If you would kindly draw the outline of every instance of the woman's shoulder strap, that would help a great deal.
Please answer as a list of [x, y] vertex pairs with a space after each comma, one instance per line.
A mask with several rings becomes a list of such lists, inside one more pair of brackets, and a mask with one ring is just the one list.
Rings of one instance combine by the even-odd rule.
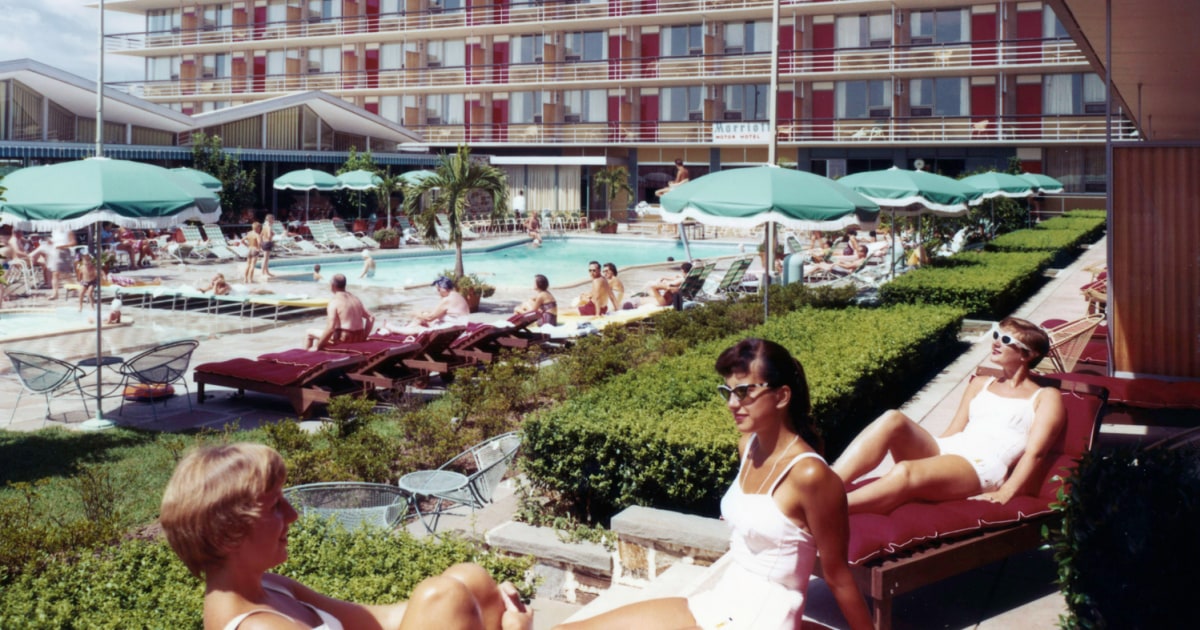
[[290, 617], [276, 610], [265, 608], [248, 611], [248, 612], [241, 614], [231, 620], [225, 625], [224, 630], [236, 630], [246, 618], [258, 613], [267, 613], [274, 614], [289, 620], [293, 620]]
[[826, 464], [824, 458], [816, 452], [808, 451], [795, 456], [787, 465], [783, 470], [779, 476], [773, 483], [768, 493], [773, 495], [778, 486], [791, 470], [800, 460], [808, 458], [814, 458], [818, 460], [823, 464]]

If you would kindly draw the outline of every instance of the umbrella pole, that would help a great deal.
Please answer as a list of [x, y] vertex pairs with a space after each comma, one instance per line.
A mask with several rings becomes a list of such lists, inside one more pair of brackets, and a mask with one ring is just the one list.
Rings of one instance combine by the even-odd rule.
[[763, 293], [764, 322], [765, 324], [769, 316], [769, 289], [771, 282], [774, 260], [773, 251], [774, 253], [774, 222], [768, 222], [766, 228], [766, 269], [764, 269], [763, 281], [760, 283]]
[[[94, 222], [93, 251], [96, 274], [96, 292], [94, 300], [96, 312], [96, 342], [95, 369], [96, 385], [95, 402], [96, 410], [95, 417], [81, 423], [81, 428], [85, 430], [102, 430], [114, 427], [114, 423], [104, 418], [102, 407], [103, 398], [102, 385], [102, 338], [101, 333], [103, 324], [101, 303], [102, 271], [100, 255], [101, 247], [101, 221]], [[87, 291], [87, 286], [80, 290]]]
[[690, 249], [690, 245], [686, 235], [685, 224], [681, 222], [678, 227], [680, 238], [684, 246], [686, 256], [689, 263], [692, 262], [693, 258]]

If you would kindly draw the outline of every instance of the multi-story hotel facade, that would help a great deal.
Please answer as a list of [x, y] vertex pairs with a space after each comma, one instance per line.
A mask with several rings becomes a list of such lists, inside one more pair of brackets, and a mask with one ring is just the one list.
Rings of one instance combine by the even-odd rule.
[[[108, 35], [108, 50], [145, 58], [146, 80], [122, 86], [132, 93], [185, 114], [198, 114], [305, 90], [322, 90], [420, 134], [433, 151], [463, 143], [503, 164], [520, 188], [555, 188], [530, 207], [600, 207], [603, 202], [587, 186], [589, 172], [608, 164], [625, 164], [636, 176], [636, 201], [645, 200], [673, 174], [672, 160], [683, 157], [694, 177], [715, 169], [766, 162], [773, 50], [771, 0], [381, 0], [109, 0], [107, 8], [146, 15], [145, 32]], [[779, 0], [776, 125], [777, 159], [828, 176], [920, 162], [949, 176], [984, 167], [1004, 168], [1013, 157], [1027, 170], [1051, 173], [1075, 192], [1104, 192], [1105, 87], [1047, 3], [993, 0]], [[1112, 133], [1115, 137], [1134, 138], [1134, 126], [1117, 112]]]

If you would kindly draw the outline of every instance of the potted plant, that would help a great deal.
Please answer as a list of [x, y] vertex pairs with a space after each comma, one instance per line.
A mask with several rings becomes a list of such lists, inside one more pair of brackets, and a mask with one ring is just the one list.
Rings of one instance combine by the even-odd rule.
[[[456, 279], [455, 284], [456, 288], [462, 296], [466, 299], [471, 313], [478, 312], [480, 300], [486, 297], [491, 297], [495, 292], [495, 286], [489, 284], [485, 282], [475, 274], [466, 274]], [[442, 274], [448, 277], [453, 277], [453, 271], [447, 270]]]
[[599, 219], [591, 223], [593, 230], [602, 234], [616, 234], [618, 223], [614, 220], [610, 219]]
[[390, 228], [382, 228], [377, 230], [373, 233], [373, 237], [380, 245], [381, 249], [393, 249], [398, 248], [399, 244], [400, 235], [397, 230]]
[[623, 166], [612, 166], [597, 172], [592, 176], [593, 183], [598, 187], [603, 187], [605, 192], [604, 196], [606, 201], [606, 219], [612, 219], [612, 205], [624, 194], [633, 195], [633, 190], [629, 183], [629, 171]]

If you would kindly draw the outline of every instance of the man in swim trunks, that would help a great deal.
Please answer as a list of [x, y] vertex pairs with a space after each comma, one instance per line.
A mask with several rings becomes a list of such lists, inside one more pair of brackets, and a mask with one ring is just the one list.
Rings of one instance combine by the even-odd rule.
[[601, 274], [601, 264], [597, 261], [591, 261], [588, 265], [592, 282], [590, 292], [582, 294], [579, 308], [579, 315], [605, 315], [608, 311], [608, 304], [613, 301], [612, 290], [608, 282]]
[[366, 340], [372, 329], [375, 317], [368, 311], [359, 298], [346, 291], [346, 277], [340, 273], [333, 276], [330, 284], [333, 295], [327, 310], [327, 325], [323, 331], [309, 330], [306, 341], [306, 348], [313, 350], [320, 350], [331, 344], [362, 341]]

